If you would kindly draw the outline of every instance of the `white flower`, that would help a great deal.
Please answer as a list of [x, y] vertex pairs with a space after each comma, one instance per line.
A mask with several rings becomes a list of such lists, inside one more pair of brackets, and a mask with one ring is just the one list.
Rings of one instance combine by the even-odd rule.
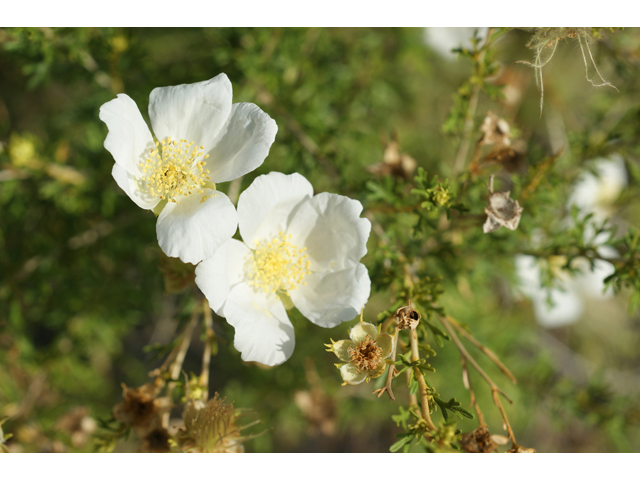
[[[520, 291], [531, 300], [537, 322], [544, 328], [556, 328], [574, 323], [581, 318], [584, 312], [584, 296], [601, 300], [611, 296], [611, 291], [604, 292], [603, 280], [614, 272], [614, 268], [609, 262], [597, 259], [594, 263], [594, 270], [592, 271], [587, 260], [583, 258], [574, 259], [572, 267], [579, 269], [581, 273], [576, 273], [573, 277], [560, 269], [566, 262], [566, 257], [551, 257], [548, 261], [556, 279], [557, 287], [549, 289], [541, 288], [541, 270], [539, 262], [545, 262], [534, 257], [525, 255], [517, 255], [516, 260], [516, 271], [520, 281]], [[598, 253], [604, 257], [615, 258], [616, 252], [610, 247], [603, 246], [598, 249]]]
[[[575, 258], [571, 266], [581, 271], [571, 276], [560, 268], [566, 263], [566, 257], [552, 257], [547, 260], [539, 260], [532, 256], [520, 255], [516, 257], [516, 271], [520, 281], [520, 289], [524, 295], [531, 299], [536, 319], [540, 325], [546, 328], [554, 328], [574, 323], [584, 315], [584, 298], [588, 297], [594, 300], [604, 300], [612, 296], [611, 290], [604, 291], [604, 279], [611, 275], [615, 270], [614, 266], [606, 260], [595, 259], [593, 271], [585, 258]], [[592, 213], [596, 222], [601, 222], [613, 215], [612, 206], [627, 183], [627, 176], [623, 159], [617, 154], [608, 159], [597, 159], [594, 166], [599, 176], [584, 171], [575, 187], [567, 204], [579, 206], [582, 215]], [[611, 247], [602, 244], [608, 239], [606, 234], [593, 238], [593, 228], [586, 228], [584, 240], [599, 246], [596, 251], [601, 257], [615, 259], [619, 253]], [[548, 268], [553, 272], [557, 287], [549, 290], [541, 288], [541, 273], [540, 262], [549, 262]]]
[[156, 226], [158, 241], [165, 254], [194, 264], [212, 255], [218, 247], [233, 235], [237, 227], [237, 214], [228, 197], [215, 189], [215, 184], [232, 180], [252, 171], [262, 164], [276, 135], [278, 125], [256, 105], [249, 103], [232, 104], [232, 86], [226, 75], [220, 74], [210, 80], [193, 84], [156, 88], [150, 93], [149, 114], [156, 142], [153, 137], [134, 101], [123, 93], [100, 107], [100, 119], [107, 124], [109, 132], [103, 146], [113, 155], [115, 162], [112, 174], [117, 183], [139, 207], [157, 212], [161, 209]]
[[333, 351], [339, 359], [345, 363], [341, 365], [337, 365], [345, 384], [357, 385], [372, 378], [376, 378], [383, 374], [387, 365], [384, 359], [390, 356], [393, 346], [393, 337], [385, 333], [379, 333], [378, 328], [371, 323], [360, 322], [349, 332], [350, 340], [341, 340], [327, 345], [327, 351]]
[[217, 314], [224, 317], [235, 329], [234, 345], [242, 354], [242, 359], [270, 365], [281, 364], [291, 356], [295, 343], [293, 327], [288, 318], [285, 307], [295, 306], [310, 321], [322, 327], [332, 327], [354, 318], [364, 306], [370, 294], [370, 281], [366, 267], [359, 262], [366, 252], [366, 243], [372, 226], [368, 220], [359, 218], [362, 208], [360, 202], [336, 194], [322, 193], [314, 196], [311, 184], [299, 174], [286, 175], [274, 172], [257, 178], [241, 195], [238, 202], [239, 231], [245, 243], [231, 239], [211, 257], [196, 267], [196, 282]]
[[612, 206], [628, 183], [627, 175], [624, 161], [620, 155], [613, 155], [608, 159], [598, 159], [593, 161], [595, 170], [598, 175], [596, 176], [589, 172], [583, 172], [575, 186], [569, 200], [569, 206], [576, 205], [584, 214], [593, 213], [596, 220], [601, 221], [613, 215]]

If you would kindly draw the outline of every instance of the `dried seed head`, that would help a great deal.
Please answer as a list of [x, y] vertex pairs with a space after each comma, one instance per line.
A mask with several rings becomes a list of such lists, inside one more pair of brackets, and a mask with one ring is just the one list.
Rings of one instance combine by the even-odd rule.
[[365, 340], [358, 344], [356, 344], [348, 349], [351, 361], [356, 367], [358, 372], [373, 370], [380, 366], [380, 360], [382, 360], [382, 349], [368, 334]]
[[420, 313], [413, 309], [409, 306], [405, 306], [398, 309], [394, 316], [396, 319], [398, 328], [401, 329], [415, 330], [417, 327], [421, 318]]
[[470, 432], [461, 436], [460, 445], [465, 452], [472, 453], [491, 453], [495, 451], [497, 447], [496, 443], [494, 442], [486, 425], [483, 425]]
[[236, 423], [239, 413], [231, 404], [226, 403], [224, 399], [220, 399], [217, 393], [205, 406], [202, 401], [189, 400], [184, 413], [184, 427], [176, 434], [175, 439], [179, 449], [186, 452], [215, 453], [240, 453], [244, 452], [243, 442], [246, 438], [241, 434], [242, 427]]
[[485, 208], [485, 213], [489, 216], [483, 227], [484, 233], [488, 233], [496, 230], [503, 226], [511, 230], [515, 230], [518, 226], [523, 209], [519, 206], [518, 202], [510, 198], [510, 192], [493, 192], [493, 174], [490, 179], [489, 190], [489, 206]]

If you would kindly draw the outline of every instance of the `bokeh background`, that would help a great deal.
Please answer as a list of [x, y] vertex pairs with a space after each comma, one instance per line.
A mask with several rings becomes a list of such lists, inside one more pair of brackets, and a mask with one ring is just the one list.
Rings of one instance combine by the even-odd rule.
[[[102, 146], [108, 129], [98, 118], [99, 107], [123, 91], [135, 100], [146, 119], [149, 93], [154, 87], [199, 82], [223, 72], [232, 80], [234, 102], [254, 102], [275, 119], [280, 129], [265, 164], [241, 180], [245, 189], [256, 176], [273, 170], [306, 175], [317, 192], [332, 191], [371, 204], [372, 182], [392, 182], [377, 168], [393, 140], [426, 171], [450, 179], [461, 136], [446, 126], [460, 88], [471, 75], [471, 62], [450, 51], [460, 45], [470, 47], [474, 29], [442, 30], [406, 29], [0, 29], [0, 417], [8, 416], [3, 428], [9, 451], [92, 451], [100, 425], [122, 398], [122, 385], [141, 386], [188, 318], [194, 300], [191, 292], [166, 293], [167, 262], [157, 246], [154, 215], [135, 206], [110, 177], [114, 159]], [[519, 381], [512, 386], [486, 358], [477, 358], [515, 403], [505, 407], [519, 443], [544, 452], [640, 451], [640, 316], [629, 309], [630, 293], [623, 290], [618, 296], [582, 293], [583, 309], [574, 322], [548, 329], [539, 323], [531, 299], [518, 292], [514, 255], [505, 253], [499, 261], [477, 258], [470, 251], [465, 268], [433, 270], [442, 277], [442, 304], [503, 360]], [[499, 39], [493, 53], [498, 69], [490, 80], [504, 95], [480, 96], [474, 123], [478, 126], [489, 109], [507, 120], [522, 152], [516, 171], [563, 148], [554, 190], [541, 194], [542, 217], [522, 222], [542, 222], [565, 210], [572, 187], [592, 159], [617, 155], [623, 161], [624, 184], [606, 204], [607, 214], [622, 232], [640, 223], [639, 157], [640, 153], [640, 31], [628, 28], [605, 33], [590, 45], [601, 74], [619, 90], [588, 83], [582, 53], [573, 38], [560, 41], [553, 59], [544, 68], [544, 111], [532, 67], [516, 62], [533, 60], [529, 31], [511, 30]], [[345, 337], [349, 323], [330, 330], [318, 328], [293, 311], [297, 347], [290, 361], [271, 369], [243, 363], [233, 345], [233, 328], [214, 316], [219, 352], [212, 358], [210, 388], [263, 421], [263, 434], [245, 444], [246, 451], [287, 452], [386, 452], [400, 430], [391, 418], [406, 401], [406, 388], [396, 386], [397, 403], [370, 394], [385, 380], [343, 388], [333, 357], [322, 344]], [[462, 384], [458, 351], [447, 343], [430, 362], [436, 369], [429, 382], [467, 405], [470, 397]], [[491, 432], [502, 433], [502, 421], [484, 384], [473, 378]], [[396, 300], [383, 288], [373, 293], [364, 314], [371, 323]], [[198, 373], [203, 343], [196, 337], [183, 368]], [[115, 451], [136, 451], [139, 445], [131, 438], [119, 442]], [[461, 420], [458, 425], [465, 432], [477, 427], [475, 420]], [[368, 251], [376, 251], [378, 238], [372, 235]], [[481, 202], [471, 210], [482, 215]]]

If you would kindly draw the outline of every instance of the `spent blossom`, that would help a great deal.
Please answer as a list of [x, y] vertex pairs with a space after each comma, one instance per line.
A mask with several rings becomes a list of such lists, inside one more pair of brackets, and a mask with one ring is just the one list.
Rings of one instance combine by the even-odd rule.
[[285, 310], [295, 306], [300, 313], [316, 325], [329, 328], [354, 318], [363, 307], [370, 295], [370, 281], [366, 267], [359, 261], [366, 253], [366, 244], [371, 228], [370, 221], [358, 217], [362, 211], [361, 202], [339, 195], [324, 192], [314, 196], [311, 184], [301, 175], [272, 172], [257, 178], [240, 196], [238, 203], [239, 230], [243, 241], [232, 239], [220, 247], [212, 257], [202, 262], [196, 269], [196, 283], [207, 298], [212, 309], [235, 328], [234, 347], [242, 353], [242, 359], [270, 365], [281, 364], [292, 355], [295, 343], [294, 330]]
[[124, 93], [100, 107], [100, 119], [107, 124], [109, 132], [103, 145], [115, 159], [112, 175], [122, 190], [140, 207], [159, 214], [156, 228], [159, 245], [167, 255], [194, 264], [212, 255], [218, 247], [235, 233], [237, 226], [236, 211], [228, 197], [216, 189], [216, 183], [230, 181], [255, 169], [263, 163], [275, 138], [277, 127], [274, 121], [256, 105], [249, 103], [232, 103], [232, 86], [226, 75], [221, 74], [209, 80], [192, 84], [156, 88], [151, 92], [149, 102], [149, 115], [155, 138], [147, 126], [135, 102]]

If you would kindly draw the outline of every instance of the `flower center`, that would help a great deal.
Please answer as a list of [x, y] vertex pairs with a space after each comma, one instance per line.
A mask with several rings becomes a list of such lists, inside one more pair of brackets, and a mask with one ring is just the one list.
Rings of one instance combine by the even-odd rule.
[[151, 149], [149, 156], [140, 166], [145, 175], [139, 181], [146, 186], [151, 194], [156, 197], [177, 203], [180, 196], [190, 195], [194, 192], [199, 193], [205, 193], [202, 189], [210, 179], [209, 175], [210, 171], [204, 168], [206, 164], [203, 160], [209, 157], [202, 152], [203, 146], [195, 146], [193, 142], [182, 139], [177, 141], [168, 137], [161, 141], [155, 143], [156, 148]]
[[368, 334], [365, 340], [360, 343], [353, 346], [348, 349], [351, 361], [356, 367], [358, 372], [372, 370], [377, 368], [382, 357], [382, 349]]
[[290, 243], [291, 236], [281, 232], [270, 241], [264, 240], [260, 242], [256, 241], [252, 259], [252, 264], [249, 269], [250, 285], [267, 293], [281, 292], [288, 294], [287, 292], [296, 289], [299, 284], [306, 285], [303, 279], [310, 273], [308, 255], [304, 253], [307, 248], [300, 248]]

